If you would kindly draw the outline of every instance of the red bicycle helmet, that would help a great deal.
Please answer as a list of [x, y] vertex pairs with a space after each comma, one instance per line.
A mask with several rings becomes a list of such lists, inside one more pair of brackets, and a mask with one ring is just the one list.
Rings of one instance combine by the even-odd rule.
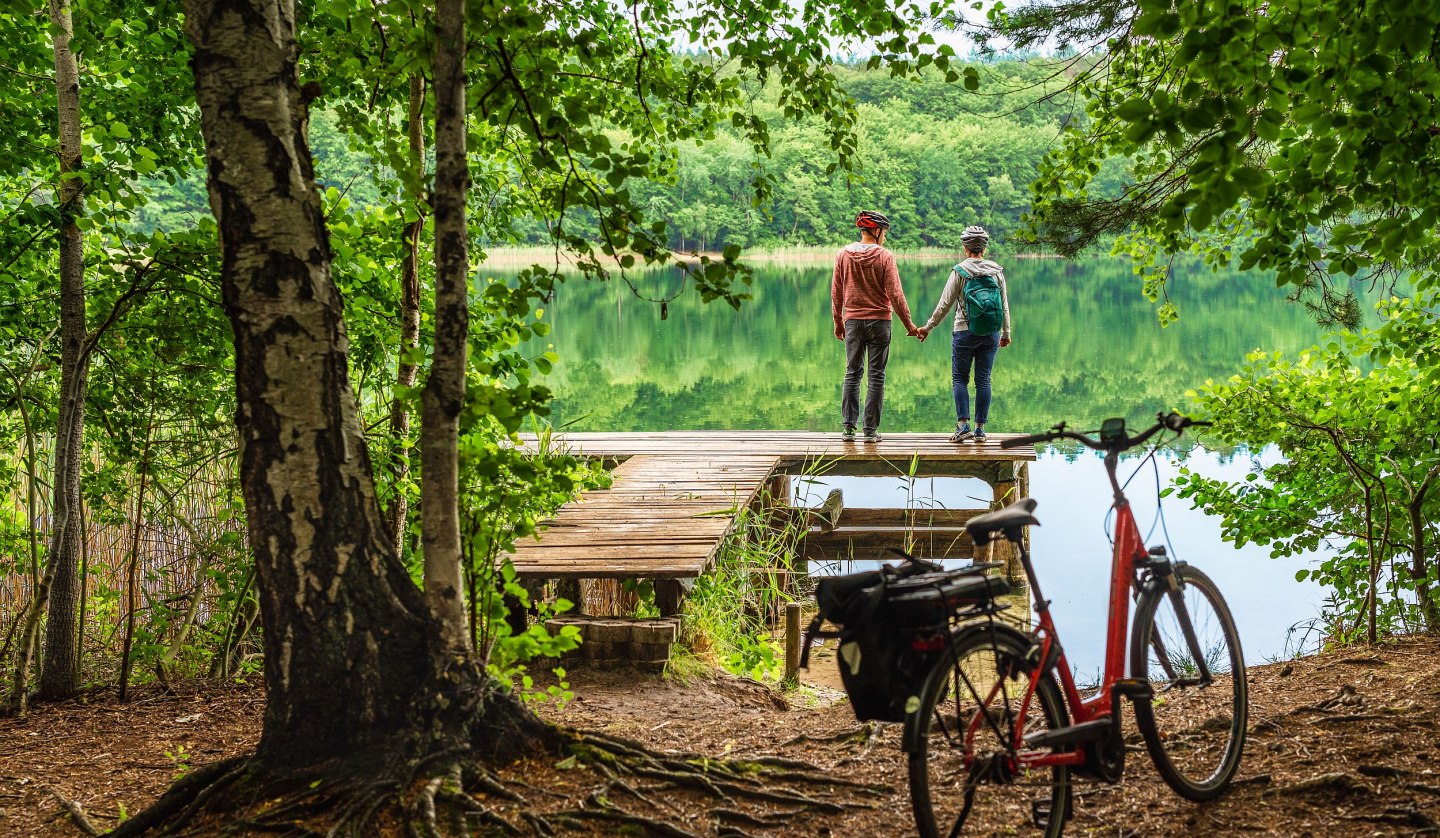
[[871, 230], [880, 229], [888, 230], [891, 226], [888, 218], [880, 212], [866, 210], [859, 213], [855, 223], [858, 228]]

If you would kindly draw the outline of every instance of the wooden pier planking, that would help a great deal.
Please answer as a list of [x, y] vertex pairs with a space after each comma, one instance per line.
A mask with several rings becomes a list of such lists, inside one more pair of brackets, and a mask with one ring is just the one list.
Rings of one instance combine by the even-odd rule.
[[[687, 431], [627, 433], [569, 433], [555, 436], [558, 449], [616, 464], [611, 488], [587, 492], [541, 525], [539, 539], [524, 539], [508, 557], [523, 578], [694, 578], [708, 569], [741, 509], [752, 504], [773, 475], [812, 470], [820, 475], [975, 476], [998, 487], [1024, 481], [1023, 463], [1036, 459], [1031, 445], [1008, 450], [999, 447], [1003, 434], [979, 443], [950, 443], [946, 434], [887, 434], [880, 443], [846, 442], [838, 434], [795, 431]], [[847, 553], [903, 540], [901, 528], [914, 527], [920, 547], [970, 546], [962, 525], [979, 510], [845, 510], [840, 530], [807, 546], [808, 553], [834, 556], [843, 542]]]
[[703, 453], [675, 456], [641, 454], [628, 457], [613, 470], [611, 488], [589, 491], [542, 524], [539, 540], [523, 539], [508, 557], [521, 577], [560, 578], [690, 578], [703, 574], [734, 525], [738, 511], [754, 501], [779, 464], [779, 457], [744, 453], [725, 456]]

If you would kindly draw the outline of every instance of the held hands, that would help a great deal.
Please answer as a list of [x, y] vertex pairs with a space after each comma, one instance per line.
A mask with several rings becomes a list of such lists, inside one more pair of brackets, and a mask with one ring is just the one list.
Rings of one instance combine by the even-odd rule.
[[920, 327], [910, 332], [910, 335], [916, 337], [922, 344], [926, 339], [930, 331], [928, 328]]

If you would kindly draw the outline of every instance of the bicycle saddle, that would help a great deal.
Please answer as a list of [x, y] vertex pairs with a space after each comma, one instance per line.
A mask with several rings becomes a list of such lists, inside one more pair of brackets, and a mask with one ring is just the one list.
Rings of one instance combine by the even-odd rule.
[[1027, 497], [997, 511], [986, 513], [970, 520], [966, 525], [966, 529], [977, 546], [989, 545], [997, 532], [1007, 532], [1028, 525], [1038, 525], [1039, 521], [1034, 517], [1033, 512], [1037, 504], [1036, 499]]

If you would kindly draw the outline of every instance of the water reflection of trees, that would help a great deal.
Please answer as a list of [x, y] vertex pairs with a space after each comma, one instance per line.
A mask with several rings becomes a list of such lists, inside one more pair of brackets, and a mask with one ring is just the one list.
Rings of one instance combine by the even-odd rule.
[[[747, 428], [828, 429], [835, 426], [843, 353], [830, 332], [828, 264], [757, 267], [753, 298], [737, 312], [722, 306], [703, 306], [695, 294], [685, 294], [668, 306], [668, 318], [661, 320], [659, 306], [639, 300], [620, 284], [571, 283], [561, 288], [549, 309], [561, 362], [550, 382], [556, 393], [555, 419], [589, 430], [657, 430], [677, 428]], [[1033, 259], [1012, 261], [1009, 270], [1016, 344], [1001, 352], [996, 367], [992, 425], [1000, 430], [1033, 430], [1063, 419], [1085, 426], [1107, 416], [1124, 415], [1138, 423], [1160, 408], [1182, 404], [1184, 390], [1229, 374], [1255, 348], [1295, 350], [1312, 344], [1320, 332], [1300, 307], [1289, 303], [1264, 275], [1181, 271], [1170, 286], [1181, 320], [1162, 330], [1126, 261], [1101, 259], [1080, 263]], [[948, 323], [923, 345], [898, 334], [892, 347], [884, 426], [890, 430], [943, 430], [951, 423]], [[902, 276], [916, 319], [926, 318], [948, 273], [948, 262], [901, 262]], [[656, 273], [637, 278], [641, 288], [674, 289], [675, 276]]]

